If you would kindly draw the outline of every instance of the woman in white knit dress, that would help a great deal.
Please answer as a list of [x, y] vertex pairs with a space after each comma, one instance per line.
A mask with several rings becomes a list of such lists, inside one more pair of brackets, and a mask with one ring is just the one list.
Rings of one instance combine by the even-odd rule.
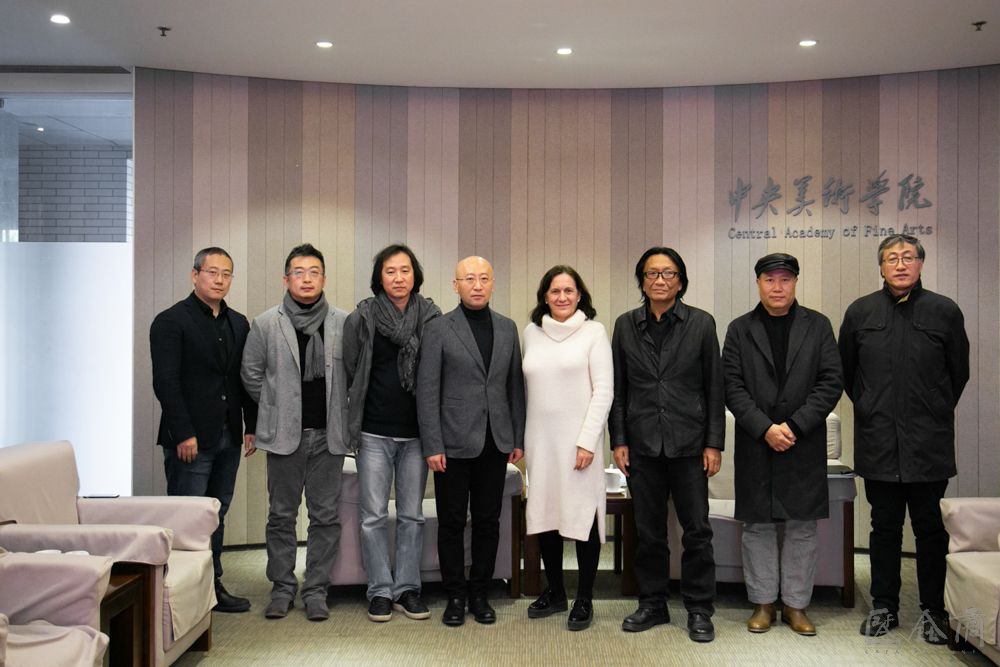
[[548, 583], [547, 589], [528, 609], [529, 618], [545, 617], [568, 609], [562, 571], [563, 537], [575, 540], [579, 567], [579, 588], [567, 625], [572, 630], [586, 629], [592, 620], [592, 590], [602, 544], [605, 538], [604, 428], [613, 398], [613, 368], [610, 344], [604, 326], [592, 319], [596, 315], [589, 292], [577, 272], [569, 266], [555, 266], [542, 277], [537, 294], [537, 303], [525, 332], [523, 368], [526, 387], [527, 418], [525, 434], [525, 455], [529, 488], [527, 506], [527, 534], [537, 534]]

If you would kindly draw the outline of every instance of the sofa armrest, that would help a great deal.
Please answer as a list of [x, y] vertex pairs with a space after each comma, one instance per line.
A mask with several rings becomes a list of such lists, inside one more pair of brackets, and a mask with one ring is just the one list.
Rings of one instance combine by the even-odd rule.
[[172, 547], [172, 534], [168, 529], [152, 526], [122, 525], [11, 524], [0, 526], [0, 546], [10, 551], [31, 552], [47, 549], [57, 549], [61, 551], [85, 550], [91, 555], [106, 556], [117, 562], [134, 562], [158, 566], [166, 564]]
[[503, 493], [504, 497], [517, 495], [518, 497], [522, 494], [524, 486], [522, 473], [515, 465], [508, 463], [506, 469]]
[[1000, 498], [943, 498], [940, 502], [943, 522], [950, 536], [949, 553], [971, 551], [997, 551], [1000, 547], [998, 536], [1000, 532]]
[[211, 549], [211, 536], [218, 526], [220, 504], [217, 499], [204, 497], [156, 496], [109, 498], [79, 498], [77, 504], [81, 524], [132, 524], [167, 528], [173, 532], [173, 548], [186, 551], [201, 551]]
[[62, 554], [2, 553], [0, 557], [0, 611], [8, 616], [12, 624], [18, 625], [40, 620], [61, 626], [86, 625], [99, 630], [101, 601], [107, 589], [113, 560], [107, 557]]

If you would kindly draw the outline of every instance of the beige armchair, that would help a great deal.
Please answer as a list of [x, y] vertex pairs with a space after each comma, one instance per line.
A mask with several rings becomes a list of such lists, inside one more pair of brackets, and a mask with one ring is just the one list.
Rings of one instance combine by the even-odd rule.
[[108, 637], [99, 631], [99, 613], [101, 601], [108, 586], [112, 560], [104, 557], [56, 554], [10, 553], [0, 549], [0, 665], [11, 667], [34, 665], [47, 665], [55, 667], [93, 667], [101, 664], [108, 645]]
[[108, 499], [77, 498], [79, 481], [72, 447], [67, 441], [18, 445], [0, 449], [0, 525], [0, 546], [10, 551], [33, 552], [49, 548], [64, 551], [82, 550], [113, 559], [116, 571], [130, 571], [142, 575], [146, 599], [153, 603], [147, 613], [148, 665], [170, 665], [188, 649], [207, 650], [211, 640], [211, 611], [215, 603], [210, 537], [218, 524], [218, 500], [207, 498], [169, 497], [132, 497]]
[[944, 599], [952, 628], [959, 637], [967, 641], [995, 663], [1000, 665], [1000, 498], [945, 498], [940, 501], [943, 522], [950, 536]]

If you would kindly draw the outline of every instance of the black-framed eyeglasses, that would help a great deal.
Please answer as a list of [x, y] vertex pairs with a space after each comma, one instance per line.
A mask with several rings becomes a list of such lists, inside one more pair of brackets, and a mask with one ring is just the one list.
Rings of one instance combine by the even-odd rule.
[[654, 281], [662, 277], [665, 281], [669, 282], [675, 279], [679, 274], [679, 272], [670, 270], [656, 271], [645, 271], [643, 275], [647, 280]]

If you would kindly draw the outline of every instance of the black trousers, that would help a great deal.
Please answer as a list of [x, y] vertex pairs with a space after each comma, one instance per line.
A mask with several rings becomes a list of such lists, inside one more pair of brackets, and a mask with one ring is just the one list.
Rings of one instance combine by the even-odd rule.
[[898, 613], [899, 605], [901, 552], [904, 518], [908, 507], [916, 545], [917, 577], [921, 609], [944, 611], [944, 589], [949, 536], [943, 524], [939, 503], [947, 488], [948, 480], [910, 483], [876, 481], [865, 479], [866, 495], [871, 508], [870, 558], [871, 568], [871, 593], [874, 609], [884, 608]]
[[[508, 455], [499, 451], [489, 437], [480, 455], [476, 458], [466, 459], [447, 457], [445, 473], [434, 472], [436, 505], [438, 517], [438, 553], [443, 585], [449, 597], [485, 597], [494, 571], [499, 539], [499, 523]], [[471, 514], [471, 550], [472, 560], [467, 586], [464, 568], [464, 536], [467, 514]]]
[[639, 587], [639, 607], [663, 607], [668, 597], [670, 557], [667, 531], [668, 499], [672, 496], [679, 521], [683, 530], [680, 587], [684, 605], [688, 611], [713, 615], [716, 584], [714, 554], [712, 543], [713, 532], [708, 518], [708, 486], [701, 456], [673, 458], [631, 455], [628, 483], [632, 497], [637, 531], [637, 541], [634, 570]]

